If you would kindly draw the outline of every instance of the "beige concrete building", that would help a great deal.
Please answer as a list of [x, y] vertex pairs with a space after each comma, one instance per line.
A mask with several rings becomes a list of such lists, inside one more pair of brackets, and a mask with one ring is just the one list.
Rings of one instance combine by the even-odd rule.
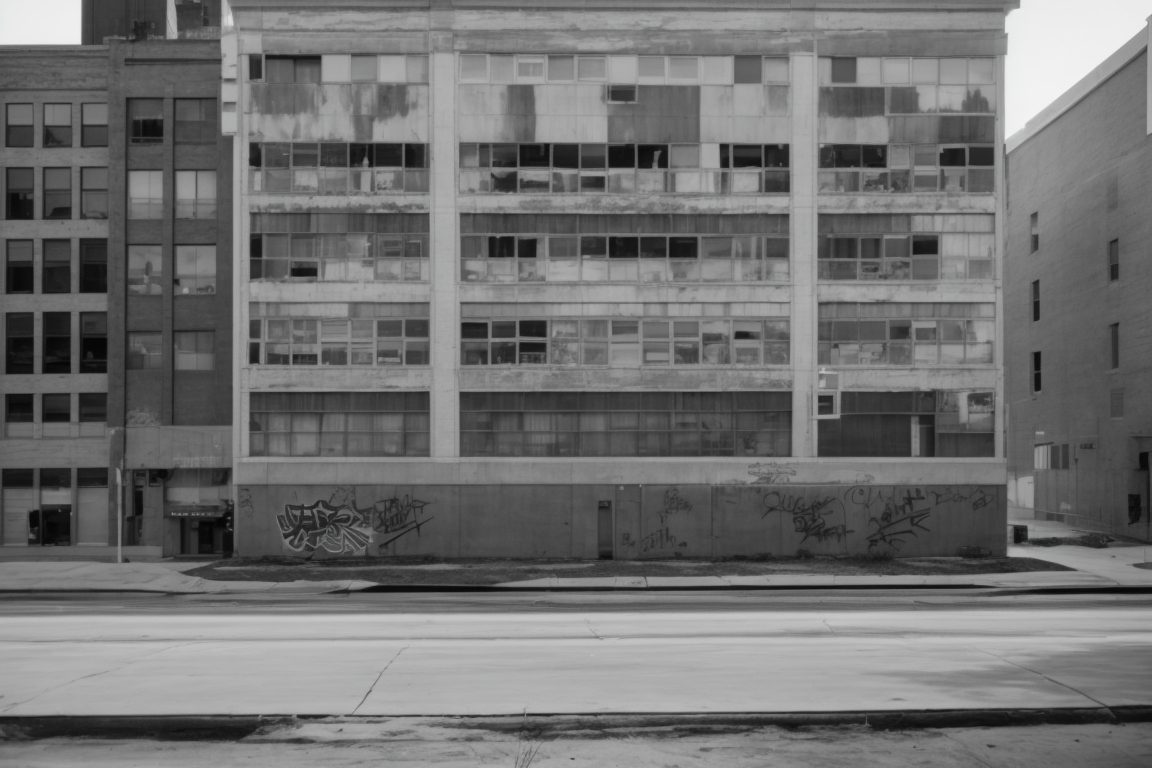
[[1008, 363], [1010, 497], [1042, 518], [1135, 538], [1152, 539], [1149, 517], [1149, 454], [1152, 450], [1152, 306], [1148, 299], [1152, 284], [1152, 72], [1148, 51], [1151, 29], [1146, 25], [1126, 45], [1008, 140], [1009, 189], [1008, 252], [1005, 281]]
[[1006, 518], [1000, 280], [1003, 207], [1002, 129], [1004, 18], [1015, 0], [902, 0], [870, 5], [836, 0], [503, 2], [499, 0], [360, 0], [330, 8], [294, 0], [232, 0], [224, 31], [223, 128], [235, 134], [235, 316], [234, 456], [239, 554], [648, 557], [867, 552], [952, 555], [966, 547], [1002, 553]]

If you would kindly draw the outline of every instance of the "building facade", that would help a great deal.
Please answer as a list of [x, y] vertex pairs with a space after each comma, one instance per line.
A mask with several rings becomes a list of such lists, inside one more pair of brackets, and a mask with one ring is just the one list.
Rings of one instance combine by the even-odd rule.
[[0, 94], [6, 129], [0, 159], [3, 170], [3, 325], [5, 337], [4, 428], [0, 443], [0, 527], [5, 557], [112, 557], [118, 541], [130, 557], [223, 553], [231, 547], [224, 517], [231, 494], [231, 140], [221, 136], [219, 114], [220, 43], [216, 40], [109, 41], [109, 46], [0, 48]]
[[238, 553], [246, 555], [661, 557], [821, 553], [954, 554], [1004, 551], [1006, 512], [1002, 346], [1003, 94], [1004, 17], [1014, 0], [898, 1], [873, 10], [830, 0], [734, 2], [544, 2], [371, 0], [330, 9], [284, 0], [233, 0], [223, 45], [222, 126], [234, 139], [233, 459]]
[[1011, 139], [1008, 145], [1009, 194], [1008, 253], [1005, 282], [1008, 360], [1010, 490], [1013, 500], [1041, 517], [1126, 536], [1150, 540], [1148, 455], [1152, 448], [1152, 329], [1148, 296], [1152, 288], [1152, 116], [1148, 27]]

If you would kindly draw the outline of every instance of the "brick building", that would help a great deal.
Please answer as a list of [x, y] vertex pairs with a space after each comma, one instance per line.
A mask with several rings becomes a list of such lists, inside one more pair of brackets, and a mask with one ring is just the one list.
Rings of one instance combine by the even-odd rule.
[[1148, 454], [1152, 449], [1152, 329], [1148, 296], [1152, 289], [1152, 79], [1148, 51], [1150, 30], [1146, 28], [1008, 141], [1009, 198], [1005, 284], [1008, 358], [1009, 432], [1009, 474], [1012, 499], [1044, 518], [1127, 536], [1150, 539]]

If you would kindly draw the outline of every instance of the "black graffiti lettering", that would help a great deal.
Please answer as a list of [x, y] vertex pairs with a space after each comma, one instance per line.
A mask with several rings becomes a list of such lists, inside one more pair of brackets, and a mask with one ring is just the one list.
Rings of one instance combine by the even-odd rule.
[[843, 514], [844, 508], [840, 500], [833, 496], [816, 497], [811, 499], [783, 491], [771, 491], [764, 496], [762, 518], [774, 513], [779, 513], [791, 516], [795, 532], [803, 534], [802, 544], [811, 539], [821, 542], [832, 540], [841, 541], [845, 535], [852, 532], [846, 528], [846, 524], [831, 525], [828, 518], [836, 514]]
[[753, 476], [752, 485], [761, 485], [786, 484], [796, 475], [796, 469], [773, 462], [766, 462], [749, 465], [748, 474]]
[[655, 549], [663, 549], [677, 545], [677, 538], [671, 533], [669, 528], [665, 527], [657, 530], [647, 535], [640, 539], [639, 544], [641, 552], [645, 553]]
[[409, 533], [415, 532], [419, 535], [421, 528], [435, 518], [424, 516], [428, 503], [405, 494], [403, 497], [393, 497], [377, 501], [373, 508], [373, 529], [378, 533], [384, 534], [386, 538], [377, 542], [377, 551], [382, 552], [391, 544]]
[[350, 506], [334, 507], [323, 500], [310, 505], [285, 505], [283, 512], [277, 514], [277, 523], [285, 543], [290, 549], [312, 555], [319, 549], [334, 554], [353, 554], [363, 552], [371, 537], [366, 521], [358, 510]]

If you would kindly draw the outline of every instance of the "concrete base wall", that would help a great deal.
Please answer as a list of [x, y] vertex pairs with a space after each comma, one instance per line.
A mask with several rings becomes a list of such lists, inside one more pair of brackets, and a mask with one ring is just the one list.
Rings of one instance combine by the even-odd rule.
[[453, 485], [404, 486], [358, 485], [243, 486], [238, 488], [236, 554], [243, 557], [286, 556], [305, 558], [423, 556], [443, 557], [594, 558], [608, 554], [617, 559], [702, 558], [769, 555], [791, 556], [802, 550], [822, 555], [956, 556], [963, 547], [978, 547], [994, 555], [1006, 554], [1007, 497], [1004, 485], [767, 485], [754, 486], [664, 485]]

